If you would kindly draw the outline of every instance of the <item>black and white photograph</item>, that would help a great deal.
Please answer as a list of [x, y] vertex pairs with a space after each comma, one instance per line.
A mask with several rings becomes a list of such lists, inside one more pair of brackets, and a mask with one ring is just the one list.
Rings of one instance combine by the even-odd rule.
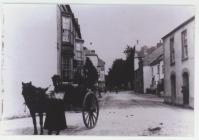
[[120, 136], [143, 137], [194, 137], [195, 127], [195, 97], [195, 61], [199, 61], [195, 59], [196, 8], [194, 4], [143, 4], [123, 3], [119, 4], [109, 3], [31, 3], [5, 3], [1, 5], [2, 26], [1, 31], [1, 65], [0, 122], [0, 135], [6, 136], [21, 135], [44, 135], [81, 136]]

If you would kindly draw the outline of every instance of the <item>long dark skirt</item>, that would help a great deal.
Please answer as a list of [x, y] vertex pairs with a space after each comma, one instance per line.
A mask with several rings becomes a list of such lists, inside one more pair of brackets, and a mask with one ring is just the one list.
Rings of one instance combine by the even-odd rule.
[[46, 113], [46, 117], [44, 125], [44, 129], [46, 129], [52, 131], [59, 131], [67, 128], [65, 114], [64, 106], [64, 102], [60, 100], [55, 99], [51, 99], [49, 102], [48, 109]]

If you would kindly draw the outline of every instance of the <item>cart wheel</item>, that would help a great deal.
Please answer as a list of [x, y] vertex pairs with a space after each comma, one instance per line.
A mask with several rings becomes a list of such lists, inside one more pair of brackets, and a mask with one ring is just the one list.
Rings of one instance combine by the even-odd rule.
[[83, 119], [85, 126], [89, 129], [94, 128], [96, 125], [98, 118], [99, 112], [99, 108], [98, 101], [95, 95], [91, 93], [90, 93], [86, 95], [83, 102], [83, 112], [82, 110]]

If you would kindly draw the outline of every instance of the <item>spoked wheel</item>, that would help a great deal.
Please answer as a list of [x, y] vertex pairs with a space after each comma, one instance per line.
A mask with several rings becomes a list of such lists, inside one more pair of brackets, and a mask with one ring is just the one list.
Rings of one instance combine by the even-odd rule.
[[98, 101], [95, 95], [91, 93], [92, 94], [87, 94], [84, 99], [83, 104], [83, 112], [82, 110], [83, 119], [85, 126], [89, 129], [91, 129], [95, 127], [97, 123], [99, 112], [99, 108]]

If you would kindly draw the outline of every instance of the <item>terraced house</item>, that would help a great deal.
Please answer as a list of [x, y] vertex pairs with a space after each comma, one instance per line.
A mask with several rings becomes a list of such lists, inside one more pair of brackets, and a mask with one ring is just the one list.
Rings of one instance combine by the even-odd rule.
[[194, 107], [194, 34], [195, 28], [194, 30], [195, 22], [195, 17], [192, 17], [174, 29], [163, 37], [164, 54], [165, 74], [164, 82], [165, 94], [165, 102], [173, 104], [189, 106], [187, 107]]

